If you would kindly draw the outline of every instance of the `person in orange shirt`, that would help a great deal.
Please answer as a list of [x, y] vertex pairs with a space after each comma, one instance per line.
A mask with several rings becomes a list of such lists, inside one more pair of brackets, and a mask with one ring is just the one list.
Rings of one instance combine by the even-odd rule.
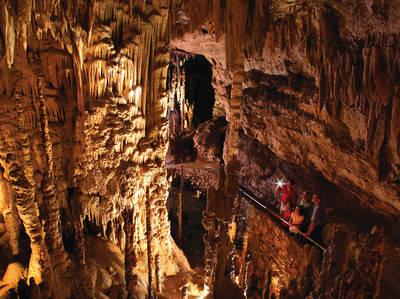
[[291, 213], [291, 216], [289, 221], [290, 227], [289, 226], [289, 231], [293, 233], [297, 233], [301, 232], [305, 217], [304, 216], [304, 209], [302, 206], [298, 205], [295, 209], [293, 213]]

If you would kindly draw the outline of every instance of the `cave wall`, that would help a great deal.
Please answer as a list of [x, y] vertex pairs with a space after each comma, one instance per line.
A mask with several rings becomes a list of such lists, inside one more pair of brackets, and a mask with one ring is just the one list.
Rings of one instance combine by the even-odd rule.
[[[228, 125], [223, 156], [225, 167], [224, 195], [229, 210], [237, 194], [241, 132], [270, 150], [278, 160], [292, 163], [300, 169], [311, 169], [364, 205], [386, 215], [398, 217], [400, 207], [399, 186], [399, 108], [399, 60], [400, 0], [328, 1], [222, 0], [190, 1], [117, 1], [1, 0], [0, 75], [0, 162], [12, 187], [18, 214], [29, 237], [31, 249], [29, 275], [40, 281], [71, 279], [71, 262], [61, 243], [60, 207], [66, 208], [74, 225], [80, 266], [86, 269], [82, 219], [86, 218], [103, 229], [110, 227], [112, 240], [125, 250], [128, 266], [145, 271], [148, 254], [151, 262], [157, 254], [161, 256], [164, 273], [172, 273], [177, 270], [165, 207], [167, 184], [164, 160], [167, 144], [166, 110], [168, 101], [165, 91], [169, 46], [205, 56], [213, 65], [213, 82], [219, 115], [226, 115]], [[133, 273], [127, 273], [128, 291], [133, 292], [135, 285]], [[223, 274], [225, 260], [217, 268]], [[219, 253], [225, 256], [228, 246]], [[256, 174], [252, 182], [260, 180]]]
[[250, 204], [243, 201], [243, 208], [246, 212], [246, 221], [248, 237], [248, 252], [251, 256], [251, 260], [254, 265], [254, 271], [251, 279], [256, 282], [257, 288], [262, 289], [269, 270], [274, 269], [276, 277], [280, 277], [276, 287], [278, 288], [287, 287], [291, 279], [302, 275], [299, 271], [303, 263], [307, 263], [307, 259], [304, 258], [303, 251], [303, 245], [294, 238], [288, 234], [287, 229], [274, 221], [270, 216], [263, 213]]
[[[171, 237], [166, 208], [168, 185], [164, 163], [167, 141], [166, 111], [167, 103], [165, 84], [169, 59], [168, 48], [168, 1], [32, 1], [1, 1], [0, 87], [1, 101], [1, 137], [0, 163], [6, 170], [6, 177], [11, 183], [19, 216], [29, 237], [32, 252], [30, 260], [29, 277], [34, 277], [37, 283], [45, 281], [57, 283], [77, 279], [73, 275], [76, 269], [63, 248], [60, 208], [66, 209], [68, 220], [73, 223], [79, 263], [83, 273], [86, 269], [83, 228], [84, 218], [95, 224], [105, 232], [108, 226], [111, 230], [110, 239], [121, 248], [131, 262], [127, 271], [147, 272], [147, 254], [154, 270], [155, 257], [159, 255], [162, 273], [173, 274], [181, 267], [187, 268], [185, 261], [177, 267], [176, 248]], [[72, 283], [66, 283], [62, 293], [56, 293], [57, 299], [73, 295]], [[128, 289], [134, 287], [132, 273], [127, 273]], [[87, 291], [82, 278], [82, 290]]]
[[[392, 285], [386, 289], [397, 289], [384, 272], [391, 271], [383, 256], [392, 260], [391, 248], [398, 248], [399, 191], [399, 96], [400, 73], [399, 62], [399, 1], [252, 1], [182, 1], [176, 5], [175, 25], [170, 46], [190, 53], [204, 55], [213, 65], [213, 81], [217, 107], [224, 107], [229, 126], [224, 146], [224, 163], [232, 162], [232, 152], [240, 164], [237, 179], [242, 186], [249, 189], [261, 199], [273, 198], [272, 191], [277, 178], [295, 178], [297, 190], [319, 191], [327, 205], [333, 207], [338, 218], [332, 221], [334, 227], [339, 222], [343, 227], [341, 232], [327, 234], [334, 240], [328, 246], [332, 251], [327, 254], [321, 269], [313, 279], [316, 283], [312, 287], [315, 297], [355, 296], [363, 288], [368, 289], [368, 296], [375, 297], [386, 291], [379, 284]], [[350, 234], [359, 243], [351, 248], [344, 248], [343, 236], [347, 238]], [[266, 269], [255, 261], [255, 272], [262, 273]], [[344, 252], [351, 252], [354, 256], [342, 260]], [[353, 285], [346, 284], [346, 278], [355, 278]], [[373, 227], [374, 223], [385, 228], [385, 232]], [[238, 93], [240, 83], [243, 90], [243, 98]], [[277, 254], [266, 249], [271, 257]], [[243, 54], [243, 69], [239, 58]]]
[[[399, 1], [340, 1], [316, 1], [308, 4], [297, 1], [245, 1], [244, 18], [245, 37], [236, 41], [241, 45], [234, 50], [229, 46], [235, 36], [230, 33], [232, 5], [230, 1], [206, 1], [200, 4], [189, 1], [177, 7], [177, 24], [171, 44], [186, 51], [203, 55], [213, 62], [214, 80], [217, 102], [226, 109], [227, 120], [231, 119], [233, 104], [229, 101], [232, 75], [225, 72], [233, 66], [229, 56], [236, 51], [245, 51], [244, 65], [246, 74], [244, 82], [244, 98], [240, 110], [240, 125], [246, 134], [256, 139], [269, 148], [281, 159], [321, 172], [327, 180], [349, 191], [357, 190], [356, 195], [361, 203], [390, 216], [398, 216], [399, 204], [398, 166], [399, 162], [399, 115], [398, 111], [399, 69]], [[213, 15], [206, 14], [212, 7]]]

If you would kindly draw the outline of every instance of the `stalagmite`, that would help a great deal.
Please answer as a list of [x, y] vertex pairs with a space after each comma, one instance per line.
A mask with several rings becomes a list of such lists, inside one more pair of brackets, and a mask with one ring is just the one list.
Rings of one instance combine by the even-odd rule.
[[155, 257], [155, 267], [156, 283], [156, 287], [157, 293], [161, 294], [162, 292], [162, 286], [161, 269], [161, 265], [160, 256], [158, 253]]
[[[214, 211], [209, 211], [206, 207], [206, 209], [203, 213], [202, 225], [203, 225], [205, 232], [203, 238], [205, 245], [204, 261], [205, 265], [204, 283], [204, 287], [212, 294], [213, 294], [215, 275], [216, 261], [216, 243], [215, 239], [216, 229], [216, 220]], [[209, 197], [212, 196], [213, 190], [207, 190], [207, 207], [211, 205]]]
[[250, 259], [250, 255], [248, 254], [245, 259], [244, 271], [243, 278], [243, 293], [245, 298], [249, 297], [248, 296], [248, 292], [250, 279], [249, 274], [249, 266], [251, 261]]
[[[245, 18], [242, 14], [246, 11], [246, 5], [245, 1], [234, 2], [228, 0], [226, 12], [226, 27], [227, 37], [226, 46], [227, 68], [231, 70], [232, 74], [232, 88], [230, 102], [229, 126], [227, 132], [224, 147], [225, 173], [225, 179], [223, 188], [225, 197], [228, 203], [226, 207], [228, 214], [227, 219], [231, 219], [234, 212], [234, 204], [238, 195], [238, 184], [237, 173], [239, 165], [236, 159], [238, 152], [239, 142], [240, 116], [243, 94], [244, 70], [244, 55], [242, 46], [244, 39], [244, 27]], [[220, 290], [227, 261], [227, 256], [231, 249], [232, 245], [228, 235], [228, 230], [223, 229], [221, 243], [219, 250], [216, 272], [216, 279], [215, 288]]]
[[[48, 252], [43, 239], [44, 233], [39, 218], [39, 212], [38, 205], [35, 199], [35, 188], [33, 178], [33, 169], [31, 151], [29, 142], [29, 138], [24, 127], [23, 112], [23, 108], [21, 96], [17, 90], [14, 93], [14, 99], [16, 103], [17, 126], [18, 132], [18, 144], [19, 150], [17, 156], [9, 154], [9, 176], [15, 192], [15, 201], [19, 216], [30, 239], [31, 254], [29, 266], [29, 277], [33, 277], [37, 283], [44, 281], [50, 281], [49, 277], [50, 271], [50, 262]], [[22, 170], [21, 164], [25, 167]]]
[[137, 266], [136, 259], [134, 252], [134, 239], [133, 237], [136, 226], [136, 220], [134, 217], [133, 211], [126, 210], [124, 215], [125, 223], [124, 228], [126, 237], [125, 254], [125, 277], [128, 295], [128, 298], [132, 298], [135, 291], [136, 286], [133, 269]]
[[[396, 270], [400, 264], [397, 235], [400, 206], [400, 88], [399, 0], [318, 1], [276, 0], [74, 0], [0, 0], [0, 169], [5, 168], [0, 180], [0, 296], [36, 298], [85, 298], [224, 297], [340, 298], [345, 297], [396, 298], [400, 296]], [[281, 198], [276, 198], [276, 186], [292, 179], [296, 182], [295, 192], [299, 195], [304, 191], [318, 192], [328, 207], [321, 241], [305, 244], [288, 233], [276, 209]], [[207, 205], [201, 196], [194, 201], [193, 191], [207, 192]], [[201, 214], [204, 231], [203, 240], [198, 236]], [[199, 249], [204, 246], [203, 265]], [[179, 215], [168, 215], [167, 207]], [[180, 175], [180, 186], [174, 185]]]
[[178, 237], [181, 242], [183, 242], [182, 225], [182, 219], [183, 201], [183, 188], [184, 184], [183, 177], [183, 165], [181, 166], [180, 177], [180, 185], [178, 197]]
[[80, 193], [76, 188], [72, 192], [71, 204], [73, 225], [75, 230], [75, 241], [74, 245], [76, 249], [77, 253], [77, 257], [80, 270], [79, 273], [79, 289], [76, 296], [85, 298], [94, 296], [94, 289], [90, 285], [90, 274], [87, 267], [86, 255], [85, 240], [83, 224], [81, 220], [82, 214], [82, 210], [80, 202]]
[[246, 268], [248, 252], [248, 233], [246, 230], [243, 236], [242, 254], [241, 257], [241, 264], [240, 279], [239, 279], [242, 289], [244, 289], [246, 285], [245, 283], [246, 277]]
[[42, 78], [39, 78], [38, 83], [38, 87], [40, 106], [40, 116], [41, 130], [47, 164], [47, 170], [45, 174], [43, 185], [42, 187], [44, 191], [44, 201], [46, 208], [46, 219], [44, 228], [45, 230], [49, 252], [52, 259], [52, 264], [56, 272], [63, 274], [66, 272], [69, 263], [68, 258], [63, 246], [61, 232], [60, 209], [57, 200], [54, 178], [53, 149], [46, 110], [45, 100], [43, 94], [43, 83]]
[[0, 166], [0, 210], [4, 219], [6, 229], [9, 235], [9, 243], [11, 250], [11, 254], [16, 257], [19, 253], [19, 239], [20, 235], [19, 222], [18, 212], [17, 212], [13, 195], [9, 181], [4, 177], [4, 168]]
[[148, 290], [148, 294], [147, 294], [149, 299], [153, 298], [153, 253], [154, 255], [153, 248], [153, 241], [152, 222], [152, 218], [151, 199], [147, 191], [146, 193], [146, 226], [147, 248], [147, 258]]

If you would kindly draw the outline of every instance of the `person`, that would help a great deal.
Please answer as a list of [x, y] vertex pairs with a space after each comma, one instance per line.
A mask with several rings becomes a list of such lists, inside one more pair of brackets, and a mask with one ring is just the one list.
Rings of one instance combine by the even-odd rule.
[[283, 219], [287, 221], [291, 218], [292, 212], [292, 208], [290, 203], [289, 203], [284, 206], [284, 210], [282, 216]]
[[304, 213], [304, 226], [308, 226], [308, 225], [310, 222], [313, 209], [313, 206], [311, 200], [311, 196], [310, 192], [304, 191], [301, 196], [301, 200], [299, 204], [302, 208]]
[[303, 207], [303, 208], [307, 208], [312, 206], [311, 197], [309, 192], [305, 191], [303, 193], [302, 191], [301, 199], [299, 205]]
[[18, 213], [14, 204], [12, 191], [10, 182], [6, 179], [5, 174], [5, 169], [0, 165], [0, 211], [3, 215], [5, 226], [9, 236], [9, 242], [13, 258], [17, 257], [19, 253], [19, 237], [20, 233], [19, 228], [19, 220]]
[[304, 222], [305, 217], [304, 216], [304, 209], [301, 205], [297, 205], [295, 209], [290, 218], [289, 223], [290, 224], [289, 231], [293, 233], [298, 233], [302, 230], [302, 226]]
[[293, 187], [294, 183], [290, 179], [287, 183], [282, 186], [278, 186], [277, 191], [281, 192], [280, 203], [280, 212], [283, 216], [288, 207], [290, 208], [296, 205], [296, 194]]
[[323, 210], [321, 206], [321, 199], [319, 194], [318, 193], [314, 193], [312, 197], [312, 202], [314, 205], [309, 225], [307, 231], [305, 235], [317, 242], [319, 242], [323, 223], [323, 218], [324, 214]]

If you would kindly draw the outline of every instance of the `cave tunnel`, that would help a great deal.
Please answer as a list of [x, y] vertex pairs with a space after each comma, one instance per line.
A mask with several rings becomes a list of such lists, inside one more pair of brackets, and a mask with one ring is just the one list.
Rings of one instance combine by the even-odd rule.
[[185, 90], [186, 98], [190, 105], [193, 105], [193, 109], [192, 124], [195, 129], [198, 126], [202, 123], [212, 118], [215, 101], [215, 93], [211, 83], [212, 81], [212, 66], [204, 56], [196, 55], [185, 62], [184, 67], [186, 76], [185, 83]]
[[35, 299], [161, 299], [312, 298], [341, 299], [400, 298], [400, 0], [316, 1], [245, 0], [183, 1], [70, 0], [16, 1], [2, 1], [0, 40], [0, 299], [22, 298]]
[[180, 127], [170, 130], [174, 132], [178, 130], [180, 132], [186, 128], [191, 130], [196, 128], [201, 124], [212, 119], [215, 102], [215, 93], [212, 84], [213, 75], [211, 63], [202, 55], [193, 55], [179, 51], [171, 52], [172, 60], [168, 68], [167, 90], [171, 95], [169, 107], [170, 127]]

